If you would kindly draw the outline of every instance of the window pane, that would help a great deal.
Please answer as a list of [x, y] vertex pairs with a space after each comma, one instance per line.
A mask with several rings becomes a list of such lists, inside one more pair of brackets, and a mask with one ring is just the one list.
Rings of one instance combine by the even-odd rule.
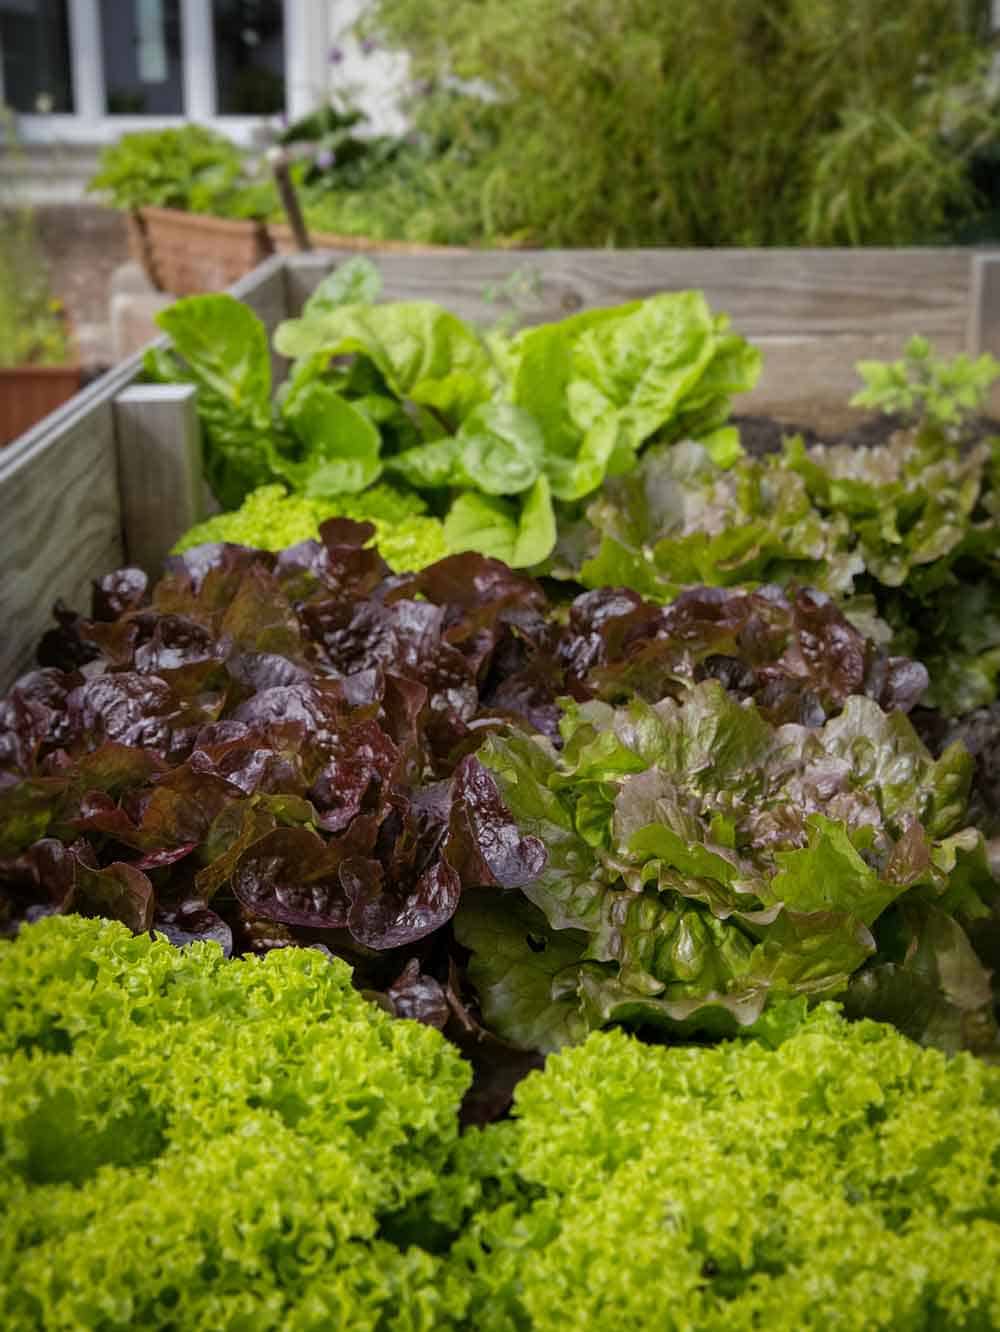
[[180, 0], [101, 0], [101, 25], [108, 114], [163, 115], [183, 113], [183, 85], [181, 63], [181, 33]]
[[2, 55], [2, 100], [19, 112], [72, 112], [73, 101], [69, 47], [67, 0], [0, 0], [0, 51]]
[[213, 11], [217, 89], [217, 109], [220, 114], [269, 114], [283, 110], [285, 105], [283, 0], [214, 0]]

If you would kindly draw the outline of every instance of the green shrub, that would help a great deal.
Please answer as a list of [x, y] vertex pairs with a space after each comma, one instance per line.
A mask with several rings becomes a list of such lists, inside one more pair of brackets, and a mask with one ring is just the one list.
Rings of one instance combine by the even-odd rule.
[[155, 206], [234, 217], [268, 216], [277, 207], [277, 193], [270, 180], [255, 184], [245, 177], [245, 155], [227, 138], [194, 124], [177, 128], [129, 133], [101, 151], [98, 171], [89, 183], [88, 190], [103, 193], [114, 208], [127, 209]]
[[982, 5], [939, 0], [889, 7], [866, 0], [782, 0], [765, 8], [735, 0], [578, 0], [458, 0], [443, 11], [416, 0], [378, 0], [372, 25], [382, 38], [411, 52], [416, 77], [476, 79], [494, 89], [500, 102], [488, 112], [474, 110], [475, 97], [455, 98], [450, 119], [493, 115], [498, 143], [452, 173], [457, 198], [472, 180], [477, 198], [466, 203], [469, 231], [479, 230], [488, 216], [493, 234], [526, 234], [551, 245], [901, 243], [937, 237], [976, 206], [965, 167], [970, 157], [998, 138], [997, 112], [983, 92], [985, 56], [979, 43]]

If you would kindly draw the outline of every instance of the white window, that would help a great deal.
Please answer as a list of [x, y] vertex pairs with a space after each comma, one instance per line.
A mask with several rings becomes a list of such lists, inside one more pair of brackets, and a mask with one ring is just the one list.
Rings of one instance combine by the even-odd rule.
[[19, 126], [25, 141], [107, 142], [127, 130], [182, 123], [185, 119], [208, 123], [242, 141], [250, 139], [262, 120], [283, 112], [292, 119], [311, 111], [329, 91], [329, 0], [0, 0], [0, 99], [19, 113]]

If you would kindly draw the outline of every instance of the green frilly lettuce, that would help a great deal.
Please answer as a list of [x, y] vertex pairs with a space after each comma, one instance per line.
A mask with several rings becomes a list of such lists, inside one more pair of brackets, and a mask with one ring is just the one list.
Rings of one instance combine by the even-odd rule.
[[650, 1332], [684, 1328], [705, 1332], [826, 1332], [986, 1329], [1000, 1324], [1000, 1195], [996, 1167], [1000, 1071], [963, 1055], [950, 1060], [872, 1022], [846, 1023], [825, 1003], [775, 1051], [747, 1041], [705, 1048], [651, 1048], [620, 1032], [593, 1033], [583, 1045], [549, 1058], [544, 1072], [530, 1075], [518, 1089], [513, 1122], [488, 1131], [501, 1140], [527, 1194], [478, 1211], [454, 1248], [472, 1294], [468, 1323], [483, 1332], [521, 1328], [553, 1332], [569, 1327]]
[[374, 543], [390, 567], [398, 571], [418, 570], [444, 557], [447, 551], [441, 522], [427, 515], [420, 496], [378, 483], [359, 495], [352, 494], [321, 499], [286, 491], [282, 485], [272, 484], [251, 492], [238, 509], [213, 516], [188, 530], [172, 548], [176, 554], [205, 543], [226, 542], [275, 552], [317, 536], [320, 524], [330, 517], [344, 517], [375, 525]]
[[466, 1294], [430, 1251], [396, 1246], [386, 1238], [393, 1221], [434, 1191], [458, 1141], [457, 1106], [470, 1077], [458, 1053], [430, 1028], [392, 1019], [352, 989], [347, 966], [315, 950], [287, 949], [256, 960], [226, 961], [217, 945], [199, 943], [182, 950], [116, 924], [60, 916], [25, 929], [15, 943], [0, 943], [0, 1078], [5, 1092], [0, 1163], [5, 1238], [0, 1255], [0, 1322], [11, 1332], [36, 1328], [315, 1329], [334, 1326], [415, 1332], [459, 1325]]

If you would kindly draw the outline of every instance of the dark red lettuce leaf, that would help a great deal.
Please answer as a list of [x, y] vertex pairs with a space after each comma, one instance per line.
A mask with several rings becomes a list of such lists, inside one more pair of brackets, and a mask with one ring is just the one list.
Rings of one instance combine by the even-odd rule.
[[53, 617], [57, 623], [57, 627], [49, 630], [43, 635], [36, 653], [36, 659], [40, 667], [66, 672], [73, 672], [93, 661], [100, 655], [98, 647], [88, 639], [85, 630], [87, 623], [83, 617], [58, 601], [53, 608]]
[[808, 589], [784, 590], [768, 585], [749, 592], [714, 587], [686, 589], [671, 605], [662, 608], [638, 601], [635, 593], [605, 588], [578, 598], [571, 609], [568, 631], [558, 649], [576, 697], [598, 697], [615, 703], [637, 694], [654, 703], [668, 695], [679, 696], [687, 683], [715, 677], [739, 697], [753, 698], [772, 721], [818, 725], [840, 709], [848, 696], [864, 693], [886, 709], [912, 709], [927, 685], [927, 672], [921, 664], [889, 656], [853, 627], [827, 595]]
[[547, 849], [537, 837], [521, 835], [475, 751], [490, 733], [513, 724], [559, 743], [560, 699], [678, 698], [695, 681], [714, 675], [740, 698], [754, 698], [774, 719], [822, 722], [852, 692], [865, 692], [887, 707], [910, 708], [927, 678], [920, 665], [889, 658], [847, 623], [827, 599], [807, 591], [692, 589], [665, 608], [622, 588], [586, 592], [567, 607], [551, 605], [540, 582], [476, 554], [452, 557], [413, 575], [392, 575], [369, 541], [370, 526], [332, 519], [315, 539], [275, 554], [229, 545], [204, 546], [168, 560], [165, 575], [151, 588], [139, 570], [123, 570], [95, 584], [90, 620], [61, 607], [41, 657], [45, 667], [22, 678], [0, 705], [0, 911], [7, 930], [36, 914], [74, 909], [117, 915], [138, 930], [152, 923], [177, 942], [213, 938], [235, 953], [320, 944], [345, 957], [395, 1011], [444, 1027], [478, 1068], [470, 1119], [489, 1118], [506, 1108], [515, 1080], [538, 1059], [487, 1033], [462, 992], [461, 953], [446, 927], [464, 890], [498, 894], [528, 885], [546, 865]]
[[84, 681], [77, 672], [66, 673], [54, 668], [44, 668], [22, 676], [5, 699], [0, 700], [0, 771], [11, 771], [26, 775], [34, 769], [43, 750], [60, 746], [69, 739], [70, 727], [67, 712], [68, 695]]
[[163, 933], [171, 943], [180, 946], [193, 942], [216, 942], [221, 946], [225, 956], [230, 957], [233, 953], [233, 935], [231, 927], [215, 912], [200, 900], [187, 900], [175, 906], [158, 906], [155, 912], [152, 927], [156, 931]]
[[419, 959], [412, 958], [386, 992], [390, 1008], [396, 1017], [417, 1021], [440, 1030], [444, 1028], [448, 1022], [452, 1012], [445, 987], [437, 980], [421, 971]]
[[415, 881], [402, 884], [389, 882], [380, 861], [354, 856], [341, 865], [340, 878], [350, 902], [347, 924], [353, 938], [365, 946], [377, 950], [396, 948], [422, 939], [449, 921], [457, 909], [461, 888], [460, 875], [444, 860], [438, 860], [423, 871]]
[[346, 925], [350, 901], [341, 884], [340, 870], [343, 855], [340, 849], [308, 829], [278, 828], [256, 841], [239, 857], [232, 875], [232, 887], [239, 900], [257, 915], [286, 924], [330, 928]]
[[455, 772], [448, 841], [445, 850], [448, 859], [458, 870], [465, 886], [498, 886], [504, 888], [520, 888], [536, 879], [547, 863], [547, 853], [540, 839], [532, 835], [522, 835], [502, 800], [498, 786], [493, 776], [473, 755], [463, 760]]
[[148, 577], [140, 568], [126, 567], [94, 581], [92, 587], [91, 618], [96, 621], [115, 621], [127, 612], [139, 610], [147, 601]]

